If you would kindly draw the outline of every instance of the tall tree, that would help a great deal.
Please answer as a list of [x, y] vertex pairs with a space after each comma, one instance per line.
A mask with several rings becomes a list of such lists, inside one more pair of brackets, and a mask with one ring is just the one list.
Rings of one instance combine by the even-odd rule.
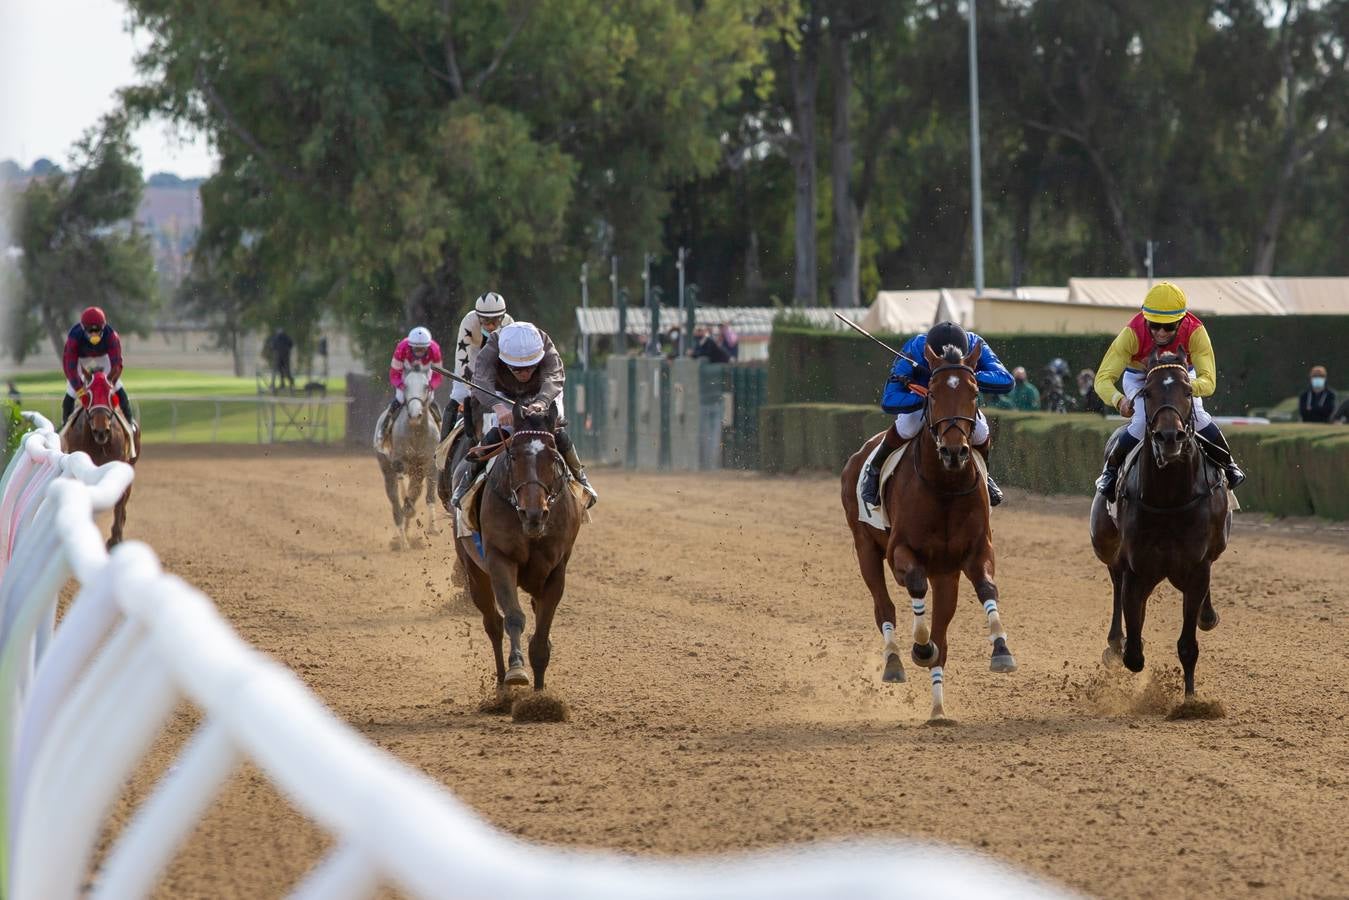
[[142, 193], [142, 176], [130, 142], [126, 118], [112, 114], [85, 135], [72, 151], [69, 170], [54, 168], [31, 181], [19, 199], [16, 231], [21, 252], [18, 281], [20, 320], [10, 331], [8, 351], [20, 361], [36, 349], [41, 337], [46, 337], [57, 356], [62, 352], [67, 332], [85, 305], [102, 305], [120, 331], [136, 331], [148, 325], [158, 299], [150, 241], [133, 223]]

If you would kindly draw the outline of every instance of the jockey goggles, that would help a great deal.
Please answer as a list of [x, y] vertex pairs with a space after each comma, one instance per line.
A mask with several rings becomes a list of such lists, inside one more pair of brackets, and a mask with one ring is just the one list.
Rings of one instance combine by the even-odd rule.
[[1160, 331], [1169, 333], [1177, 331], [1179, 326], [1179, 322], [1164, 322], [1149, 321], [1148, 325], [1151, 330]]

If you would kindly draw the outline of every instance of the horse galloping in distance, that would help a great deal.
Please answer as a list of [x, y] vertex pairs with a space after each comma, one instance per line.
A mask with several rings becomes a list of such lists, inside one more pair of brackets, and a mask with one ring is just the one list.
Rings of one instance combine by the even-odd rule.
[[[977, 341], [966, 355], [949, 345], [940, 356], [928, 345], [924, 361], [931, 374], [924, 414], [924, 429], [911, 442], [885, 486], [881, 501], [890, 523], [888, 532], [859, 519], [858, 481], [864, 465], [883, 435], [872, 436], [845, 464], [842, 476], [842, 502], [863, 578], [873, 597], [875, 621], [884, 638], [885, 682], [905, 681], [898, 643], [894, 637], [896, 609], [887, 591], [884, 569], [888, 561], [896, 581], [909, 591], [913, 616], [912, 661], [930, 670], [932, 693], [931, 721], [945, 721], [943, 680], [947, 654], [947, 631], [955, 611], [961, 573], [967, 575], [984, 607], [992, 650], [991, 671], [1014, 672], [1017, 664], [1009, 649], [998, 611], [986, 476], [975, 462], [970, 440], [976, 422], [978, 389], [974, 369], [983, 345]], [[926, 599], [930, 581], [934, 596], [930, 610]]]
[[[1200, 653], [1195, 629], [1210, 630], [1219, 622], [1210, 597], [1211, 565], [1226, 549], [1232, 523], [1224, 474], [1201, 450], [1193, 421], [1192, 390], [1187, 362], [1181, 354], [1155, 353], [1147, 359], [1145, 381], [1136, 401], [1147, 405], [1146, 433], [1135, 463], [1119, 481], [1116, 517], [1111, 517], [1106, 496], [1096, 493], [1090, 515], [1090, 535], [1096, 555], [1109, 569], [1113, 587], [1113, 614], [1103, 661], [1108, 665], [1122, 663], [1134, 673], [1144, 669], [1142, 632], [1148, 596], [1165, 579], [1183, 593], [1183, 623], [1176, 649], [1183, 668], [1186, 698], [1194, 695], [1194, 670]], [[1107, 455], [1123, 428], [1107, 443]]]
[[[564, 592], [567, 567], [581, 523], [582, 509], [571, 488], [569, 470], [556, 445], [557, 412], [555, 404], [542, 414], [527, 414], [517, 405], [513, 413], [514, 431], [494, 448], [500, 455], [486, 477], [478, 503], [479, 534], [457, 539], [455, 551], [467, 577], [470, 594], [480, 613], [495, 658], [497, 687], [529, 684], [521, 643], [526, 620], [517, 592], [522, 589], [531, 595], [535, 629], [527, 647], [535, 691], [542, 690], [551, 653], [550, 628]], [[509, 640], [509, 656], [503, 659], [502, 643], [503, 629]], [[492, 452], [493, 447], [474, 447], [473, 452]]]
[[[135, 466], [141, 451], [141, 438], [139, 428], [114, 412], [119, 403], [117, 394], [104, 371], [96, 370], [86, 375], [79, 406], [61, 432], [62, 448], [65, 453], [85, 452], [97, 466], [119, 460]], [[131, 486], [126, 491], [115, 505], [111, 533], [107, 543], [108, 550], [122, 541]]]
[[434, 456], [439, 432], [430, 412], [431, 396], [429, 370], [413, 363], [403, 371], [405, 401], [390, 429], [390, 438], [387, 453], [380, 449], [376, 453], [392, 509], [398, 547], [405, 549], [409, 546], [407, 530], [414, 513], [418, 496], [424, 493], [427, 510], [426, 534], [431, 535], [440, 532], [435, 523], [435, 469]]

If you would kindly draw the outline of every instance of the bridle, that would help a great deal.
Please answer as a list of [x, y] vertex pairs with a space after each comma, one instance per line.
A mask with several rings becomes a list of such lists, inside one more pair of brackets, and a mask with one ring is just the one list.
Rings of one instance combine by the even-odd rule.
[[[1173, 404], [1162, 404], [1150, 411], [1146, 423], [1146, 427], [1149, 440], [1154, 442], [1154, 451], [1156, 451], [1155, 423], [1157, 418], [1163, 411], [1170, 410], [1176, 413], [1181, 422], [1181, 439], [1187, 441], [1192, 440], [1195, 432], [1193, 424], [1194, 413], [1192, 404], [1188, 416]], [[1190, 374], [1187, 366], [1175, 363], [1165, 363], [1150, 368], [1145, 375], [1145, 387], [1153, 373], [1165, 369], [1175, 369], [1183, 372], [1186, 382]], [[1159, 468], [1166, 467], [1159, 453], [1155, 453]]]
[[[929, 387], [924, 408], [924, 421], [928, 423], [927, 427], [936, 448], [940, 449], [942, 437], [953, 428], [960, 428], [960, 422], [969, 422], [970, 430], [964, 434], [967, 439], [972, 436], [973, 430], [977, 423], [976, 417], [959, 415], [948, 416], [933, 420], [932, 408], [932, 394]], [[944, 491], [939, 489], [924, 477], [918, 459], [920, 452], [916, 447], [913, 456], [914, 469], [920, 481], [940, 496], [955, 497], [968, 495], [977, 489], [980, 483], [977, 466], [973, 466], [976, 474], [970, 487], [959, 491]], [[939, 373], [947, 371], [962, 371], [976, 377], [975, 369], [961, 363], [947, 363], [932, 370], [929, 377], [929, 386], [933, 383]]]
[[[564, 468], [565, 462], [556, 448], [556, 437], [552, 432], [544, 430], [519, 430], [513, 432], [508, 440], [504, 442], [507, 467], [506, 479], [509, 490], [509, 496], [501, 498], [508, 502], [517, 513], [523, 512], [519, 502], [519, 491], [530, 485], [537, 485], [545, 491], [547, 505], [551, 507], [566, 487], [567, 481]], [[514, 454], [513, 450], [517, 437], [540, 438], [550, 454], [554, 477], [552, 486], [536, 478], [527, 479], [519, 482], [512, 481]]]
[[[928, 423], [928, 429], [935, 443], [939, 446], [942, 438], [952, 428], [959, 428], [960, 422], [968, 422], [970, 426], [970, 432], [966, 434], [967, 438], [971, 435], [976, 424], [976, 418], [971, 416], [953, 415], [933, 420], [932, 415], [932, 396], [930, 388], [925, 402], [924, 418]], [[961, 363], [949, 363], [938, 367], [932, 371], [929, 377], [929, 385], [939, 373], [952, 370], [965, 372], [975, 377], [975, 371], [970, 367]]]

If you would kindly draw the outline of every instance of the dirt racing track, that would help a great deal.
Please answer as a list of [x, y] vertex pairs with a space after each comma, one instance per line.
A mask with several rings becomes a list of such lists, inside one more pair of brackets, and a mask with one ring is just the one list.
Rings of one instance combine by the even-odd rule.
[[[855, 835], [928, 838], [974, 849], [1087, 894], [1124, 897], [1349, 895], [1342, 823], [1349, 805], [1349, 691], [1344, 678], [1349, 619], [1349, 532], [1341, 528], [1239, 519], [1229, 550], [1213, 571], [1219, 629], [1200, 636], [1199, 694], [1224, 706], [1224, 719], [1168, 721], [1165, 714], [1179, 701], [1179, 596], [1167, 586], [1148, 607], [1145, 673], [1107, 673], [1100, 664], [1109, 614], [1109, 583], [1086, 538], [1086, 502], [1013, 495], [993, 514], [1003, 617], [1021, 670], [1009, 676], [989, 673], [984, 617], [964, 583], [946, 670], [946, 707], [956, 727], [929, 728], [927, 674], [909, 663], [909, 684], [880, 683], [880, 645], [832, 478], [785, 479], [733, 472], [704, 476], [595, 472], [602, 502], [580, 536], [554, 629], [549, 684], [571, 707], [566, 723], [523, 724], [477, 711], [489, 688], [491, 660], [478, 613], [449, 581], [453, 552], [445, 534], [423, 549], [395, 553], [389, 511], [374, 458], [251, 449], [149, 447], [138, 467], [126, 536], [149, 542], [172, 570], [207, 592], [244, 638], [294, 669], [334, 710], [374, 742], [444, 783], [494, 824], [528, 840], [665, 855], [710, 853]], [[300, 880], [327, 840], [246, 768], [199, 828], [160, 887], [159, 896], [276, 896]], [[189, 726], [186, 712], [127, 791], [119, 819], [144, 795]]]

